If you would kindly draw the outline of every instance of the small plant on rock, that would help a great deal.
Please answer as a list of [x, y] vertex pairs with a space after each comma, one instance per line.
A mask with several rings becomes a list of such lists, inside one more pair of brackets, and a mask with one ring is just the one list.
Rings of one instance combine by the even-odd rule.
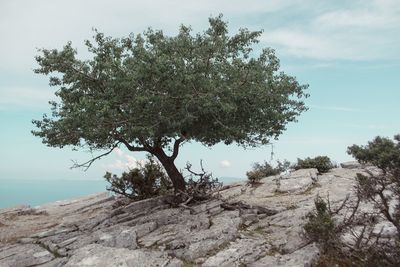
[[326, 201], [325, 201], [319, 196], [317, 196], [314, 202], [315, 204], [315, 210], [307, 215], [308, 220], [304, 227], [306, 235], [309, 239], [322, 245], [323, 250], [326, 250], [333, 246], [337, 241], [338, 237], [336, 233], [336, 225], [333, 216], [332, 212]]
[[304, 159], [300, 159], [298, 158], [297, 162], [294, 166], [295, 171], [296, 170], [300, 169], [315, 168], [317, 169], [319, 173], [325, 173], [329, 171], [331, 169], [335, 167], [330, 158], [326, 156], [318, 156], [314, 158], [312, 158], [308, 157]]
[[265, 160], [263, 164], [258, 163], [254, 163], [252, 167], [252, 170], [248, 171], [246, 174], [248, 178], [248, 183], [252, 185], [257, 184], [261, 179], [266, 177], [271, 176], [277, 175], [290, 169], [291, 168], [291, 164], [289, 161], [285, 160], [283, 161], [277, 161], [277, 165], [278, 166], [274, 167], [267, 162]]

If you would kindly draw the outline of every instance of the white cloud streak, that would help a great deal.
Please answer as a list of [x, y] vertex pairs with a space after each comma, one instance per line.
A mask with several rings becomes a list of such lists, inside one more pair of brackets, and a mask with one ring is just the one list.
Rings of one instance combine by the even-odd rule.
[[347, 144], [348, 140], [338, 138], [334, 137], [310, 137], [308, 138], [292, 138], [280, 141], [280, 144], [301, 145], [314, 146], [335, 145], [342, 144]]
[[351, 128], [360, 129], [377, 130], [393, 130], [397, 129], [397, 127], [389, 125], [383, 124], [367, 124], [369, 123], [363, 124], [352, 123], [350, 124], [343, 124], [344, 127]]
[[44, 88], [15, 87], [0, 87], [0, 110], [7, 110], [11, 109], [24, 107], [31, 108], [37, 108], [41, 107], [46, 106], [49, 100], [55, 100], [54, 92], [48, 89]]
[[231, 162], [228, 160], [223, 160], [220, 162], [220, 166], [223, 168], [229, 168], [231, 166]]
[[[252, 0], [248, 1], [230, 0], [213, 1], [209, 0], [134, 1], [122, 0], [111, 1], [93, 0], [81, 1], [77, 0], [63, 1], [44, 0], [40, 1], [29, 1], [16, 0], [0, 2], [0, 33], [2, 37], [2, 47], [0, 54], [2, 64], [0, 68], [25, 69], [33, 68], [35, 64], [34, 57], [37, 47], [59, 47], [71, 40], [81, 53], [86, 51], [83, 47], [83, 40], [91, 37], [92, 33], [90, 29], [94, 27], [112, 36], [124, 36], [131, 32], [138, 33], [150, 26], [164, 30], [169, 34], [176, 33], [178, 27], [181, 23], [193, 25], [194, 31], [201, 31], [208, 25], [207, 17], [223, 13], [233, 29], [240, 27], [249, 27], [253, 29], [265, 29], [263, 42], [279, 49], [280, 54], [324, 60], [340, 59], [344, 60], [399, 59], [399, 42], [400, 6], [397, 1], [385, 0], [356, 1], [351, 7], [343, 8], [332, 6], [328, 9], [317, 0], [300, 1], [296, 0], [266, 1]], [[287, 13], [297, 15], [302, 12], [301, 24], [295, 19], [287, 19]], [[272, 19], [274, 23], [269, 23], [268, 19]]]
[[310, 108], [313, 109], [323, 110], [332, 111], [349, 112], [365, 112], [364, 110], [360, 109], [347, 107], [337, 106], [324, 106], [314, 105], [310, 105]]
[[157, 29], [162, 29], [169, 34], [176, 33], [179, 25], [183, 23], [192, 25], [196, 31], [204, 30], [208, 23], [207, 18], [211, 15], [215, 16], [223, 12], [227, 18], [237, 18], [244, 15], [275, 12], [288, 6], [293, 1], [283, 0], [262, 1], [254, 0], [247, 1], [233, 0], [227, 0], [215, 1], [211, 0], [197, 1], [193, 0], [147, 1], [140, 1], [118, 0], [114, 1], [96, 0], [85, 0], [55, 1], [51, 0], [33, 1], [14, 0], [12, 1], [0, 1], [0, 33], [2, 37], [2, 48], [0, 52], [2, 67], [18, 69], [23, 68], [31, 68], [35, 66], [34, 57], [37, 48], [45, 47], [47, 48], [60, 47], [70, 40], [77, 46], [81, 54], [84, 50], [82, 44], [84, 39], [89, 39], [93, 34], [90, 28], [95, 27], [109, 35], [118, 37], [127, 35], [131, 32], [140, 33], [150, 26]]
[[397, 1], [383, 0], [381, 1], [367, 1], [359, 2], [355, 5], [346, 9], [337, 9], [332, 11], [322, 12], [315, 16], [311, 16], [308, 21], [299, 25], [292, 25], [266, 31], [263, 37], [264, 42], [276, 47], [284, 54], [301, 58], [307, 58], [321, 60], [349, 60], [354, 61], [363, 60], [396, 60], [400, 59], [400, 54], [397, 52], [400, 48], [400, 6]]

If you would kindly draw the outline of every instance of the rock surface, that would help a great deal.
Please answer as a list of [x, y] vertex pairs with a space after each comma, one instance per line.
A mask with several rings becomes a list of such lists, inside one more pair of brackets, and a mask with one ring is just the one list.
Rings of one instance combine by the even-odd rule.
[[311, 266], [319, 252], [317, 246], [304, 239], [303, 228], [306, 214], [314, 208], [314, 199], [318, 194], [323, 197], [328, 195], [332, 203], [339, 203], [352, 193], [356, 173], [363, 171], [360, 166], [353, 166], [349, 168], [338, 168], [320, 176], [315, 169], [299, 170], [283, 176], [275, 176], [262, 179], [260, 184], [255, 187], [248, 186], [244, 183], [227, 186], [217, 194], [216, 198], [192, 206], [188, 209], [170, 207], [168, 196], [130, 203], [103, 193], [67, 201], [61, 201], [33, 208], [23, 206], [0, 210], [0, 267], [49, 266], [95, 266], [99, 267], [122, 266], [230, 266]]
[[339, 165], [343, 168], [350, 169], [356, 169], [361, 167], [361, 164], [357, 161], [351, 161], [347, 162], [344, 162]]

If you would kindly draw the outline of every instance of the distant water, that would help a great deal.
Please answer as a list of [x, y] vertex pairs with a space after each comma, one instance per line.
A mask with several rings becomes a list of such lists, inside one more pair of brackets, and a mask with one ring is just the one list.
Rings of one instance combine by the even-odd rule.
[[9, 179], [0, 179], [0, 208], [3, 208], [23, 204], [34, 206], [60, 200], [73, 198], [99, 192], [105, 192], [107, 184], [106, 180], [39, 180], [31, 179], [27, 180]]
[[[59, 200], [74, 198], [100, 192], [105, 192], [108, 184], [105, 180], [39, 180], [32, 179], [28, 180], [8, 179], [0, 179], [0, 209], [22, 204], [33, 206], [35, 206]], [[242, 181], [239, 178], [223, 177], [218, 180], [226, 184]]]

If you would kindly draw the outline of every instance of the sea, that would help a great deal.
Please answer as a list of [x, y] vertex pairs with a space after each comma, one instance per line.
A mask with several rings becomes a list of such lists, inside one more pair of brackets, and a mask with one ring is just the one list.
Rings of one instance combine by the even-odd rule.
[[[28, 205], [33, 207], [60, 200], [70, 199], [95, 193], [106, 192], [106, 188], [109, 184], [104, 180], [64, 180], [56, 179], [52, 180], [36, 179], [28, 179], [24, 180], [20, 179], [0, 179], [0, 209], [7, 208], [19, 205]], [[229, 177], [223, 177], [218, 180], [226, 184], [242, 181], [244, 179]]]

